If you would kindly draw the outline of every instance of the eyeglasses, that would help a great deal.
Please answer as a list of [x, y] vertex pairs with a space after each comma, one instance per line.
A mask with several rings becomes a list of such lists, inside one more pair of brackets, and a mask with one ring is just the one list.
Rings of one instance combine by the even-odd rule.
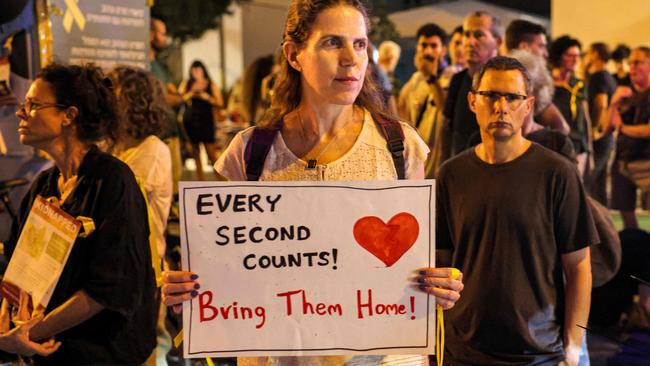
[[472, 91], [472, 93], [477, 94], [485, 98], [492, 104], [498, 101], [503, 97], [509, 105], [510, 109], [515, 110], [519, 108], [523, 102], [528, 99], [528, 96], [514, 93], [504, 93], [493, 91]]
[[39, 103], [33, 102], [27, 99], [26, 101], [18, 105], [18, 111], [20, 111], [26, 115], [30, 115], [34, 111], [46, 108], [66, 108], [69, 106], [63, 104], [55, 103]]

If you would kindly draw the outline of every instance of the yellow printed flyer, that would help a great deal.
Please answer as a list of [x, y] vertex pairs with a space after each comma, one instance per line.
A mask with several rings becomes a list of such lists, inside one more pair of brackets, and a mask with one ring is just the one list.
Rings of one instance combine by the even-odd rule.
[[45, 309], [50, 299], [70, 253], [74, 242], [81, 226], [80, 222], [56, 206], [50, 203], [39, 195], [34, 202], [19, 238], [17, 245], [0, 286], [0, 293], [13, 304], [17, 305], [19, 301], [20, 290], [24, 290], [31, 295], [34, 306], [40, 305]]

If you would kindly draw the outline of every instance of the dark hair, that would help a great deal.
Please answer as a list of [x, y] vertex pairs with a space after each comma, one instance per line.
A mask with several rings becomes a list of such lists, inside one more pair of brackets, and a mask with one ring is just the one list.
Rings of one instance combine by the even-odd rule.
[[609, 48], [606, 43], [600, 42], [595, 42], [597, 43], [592, 43], [590, 47], [590, 50], [594, 51], [598, 56], [599, 59], [605, 62], [609, 61], [611, 55], [609, 49]]
[[549, 51], [549, 61], [553, 67], [559, 67], [561, 64], [563, 54], [570, 48], [576, 46], [581, 49], [582, 48], [581, 44], [578, 40], [567, 35], [563, 35], [552, 42]]
[[[188, 81], [186, 85], [186, 89], [187, 91], [191, 90], [192, 85], [196, 81], [192, 74], [192, 69], [196, 68], [200, 68], [208, 82], [208, 88], [212, 83], [212, 81], [209, 74], [207, 69], [204, 64], [200, 61], [198, 60], [194, 60], [191, 65], [189, 70], [189, 74]], [[209, 89], [207, 93], [210, 93]]]
[[167, 110], [162, 92], [162, 88], [158, 81], [149, 73], [142, 69], [126, 66], [118, 66], [110, 74], [119, 92], [117, 96], [118, 113], [120, 124], [120, 131], [137, 140], [141, 140], [151, 135], [162, 137], [165, 131], [167, 119]]
[[454, 35], [458, 33], [463, 34], [463, 29], [462, 25], [458, 25], [460, 26], [455, 27], [453, 31], [451, 32], [450, 37], [450, 39]]
[[471, 13], [466, 16], [465, 19], [470, 18], [479, 18], [484, 16], [490, 18], [491, 22], [490, 32], [491, 32], [493, 37], [496, 38], [503, 39], [504, 35], [504, 31], [503, 26], [499, 18], [492, 14], [488, 12], [483, 10], [479, 10]]
[[646, 58], [650, 58], [650, 47], [644, 46], [638, 46], [633, 49], [633, 51], [639, 51], [644, 53]]
[[526, 94], [530, 96], [533, 91], [533, 86], [531, 82], [531, 78], [529, 73], [525, 66], [521, 62], [514, 58], [502, 56], [497, 56], [492, 58], [481, 68], [480, 72], [476, 73], [473, 78], [472, 89], [477, 92], [483, 76], [487, 70], [507, 71], [512, 70], [516, 70], [520, 71], [524, 79]]
[[[371, 29], [367, 11], [361, 0], [293, 0], [290, 4], [288, 13], [283, 32], [283, 42], [290, 41], [295, 43], [298, 48], [302, 47], [309, 36], [311, 28], [319, 14], [326, 10], [340, 5], [352, 7], [361, 13], [365, 21], [368, 33]], [[301, 91], [300, 73], [291, 66], [285, 56], [281, 65], [281, 70], [274, 88], [274, 95], [269, 109], [258, 124], [262, 128], [278, 128], [282, 122], [283, 117], [298, 106], [301, 100]], [[367, 109], [372, 115], [390, 119], [394, 119], [387, 112], [376, 83], [367, 68], [362, 88], [356, 100], [355, 104]]]
[[428, 38], [434, 36], [438, 36], [440, 39], [442, 44], [445, 45], [448, 43], [448, 36], [444, 29], [436, 24], [432, 23], [428, 23], [418, 28], [416, 35], [416, 41], [422, 36]]
[[520, 42], [530, 43], [533, 42], [534, 37], [541, 34], [546, 35], [546, 29], [541, 25], [522, 19], [516, 19], [509, 24], [506, 30], [505, 42], [508, 50], [518, 49]]
[[630, 54], [631, 54], [631, 50], [627, 45], [623, 44], [619, 44], [611, 54], [611, 58], [615, 61], [619, 62], [625, 59], [629, 58]]
[[77, 138], [84, 143], [92, 143], [107, 139], [109, 143], [116, 141], [118, 134], [118, 125], [116, 107], [116, 100], [111, 80], [103, 74], [100, 68], [91, 64], [81, 65], [66, 65], [54, 63], [47, 66], [40, 71], [36, 78], [47, 82], [52, 85], [57, 103], [69, 107], [77, 107], [78, 113], [73, 122], [75, 125]]
[[255, 59], [246, 69], [242, 81], [242, 101], [245, 113], [248, 121], [254, 122], [256, 112], [261, 100], [261, 91], [262, 81], [271, 71], [274, 61], [273, 55], [268, 55]]

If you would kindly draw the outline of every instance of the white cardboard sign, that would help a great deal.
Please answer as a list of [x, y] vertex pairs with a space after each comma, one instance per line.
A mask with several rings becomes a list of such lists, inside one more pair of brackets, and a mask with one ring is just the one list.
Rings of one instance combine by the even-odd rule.
[[180, 182], [181, 235], [183, 268], [198, 273], [201, 286], [196, 297], [183, 305], [184, 357], [277, 356], [364, 354], [433, 354], [435, 346], [435, 298], [415, 288], [411, 281], [418, 268], [434, 266], [435, 189], [433, 180], [418, 181], [343, 182]]

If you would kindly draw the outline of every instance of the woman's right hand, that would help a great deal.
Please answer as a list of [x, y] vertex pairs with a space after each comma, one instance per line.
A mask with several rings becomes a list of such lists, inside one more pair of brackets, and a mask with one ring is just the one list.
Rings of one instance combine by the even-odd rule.
[[172, 306], [175, 313], [180, 313], [182, 309], [182, 302], [190, 300], [198, 295], [198, 290], [200, 289], [200, 285], [198, 281], [198, 275], [192, 272], [186, 271], [165, 271], [163, 274], [163, 285], [161, 290], [163, 303], [168, 306]]

